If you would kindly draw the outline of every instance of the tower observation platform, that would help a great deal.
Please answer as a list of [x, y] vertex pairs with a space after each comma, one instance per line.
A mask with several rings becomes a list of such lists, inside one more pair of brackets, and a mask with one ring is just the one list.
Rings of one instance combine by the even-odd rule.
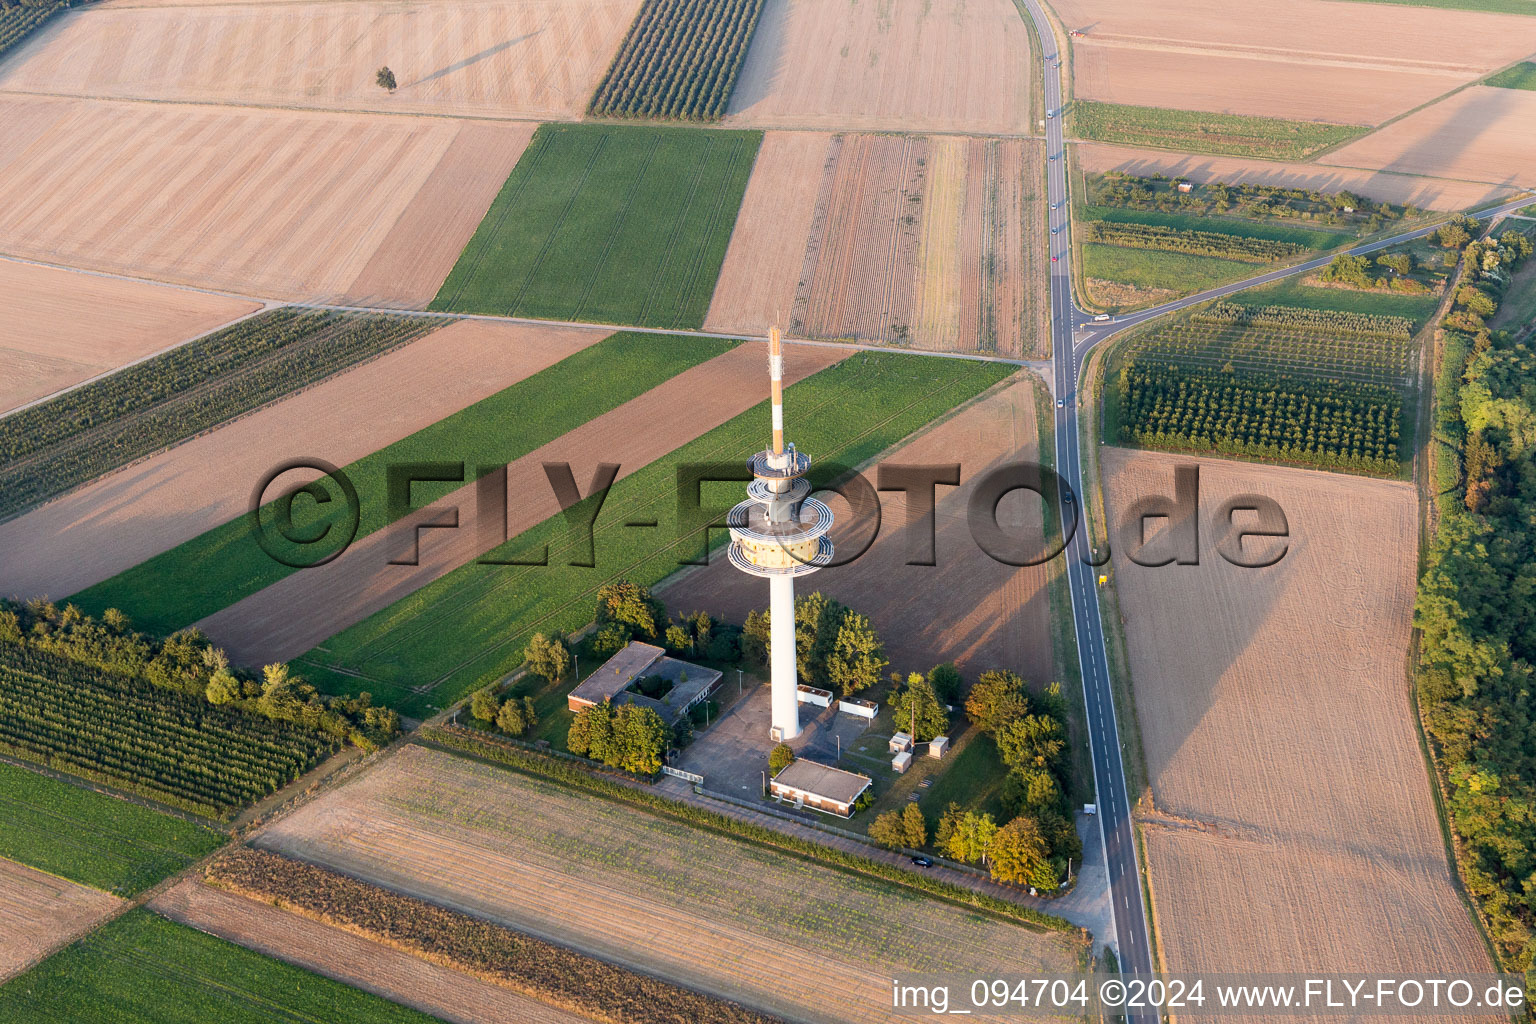
[[812, 487], [805, 477], [811, 467], [811, 457], [784, 441], [782, 385], [783, 373], [782, 339], [777, 327], [770, 332], [769, 365], [773, 433], [771, 447], [752, 456], [748, 463], [754, 478], [747, 488], [748, 499], [733, 508], [726, 519], [732, 541], [727, 552], [730, 561], [738, 570], [770, 580], [770, 662], [772, 719], [769, 737], [776, 742], [790, 739], [800, 734], [794, 612], [794, 580], [830, 563], [834, 549], [829, 535], [834, 515], [825, 504], [811, 497]]

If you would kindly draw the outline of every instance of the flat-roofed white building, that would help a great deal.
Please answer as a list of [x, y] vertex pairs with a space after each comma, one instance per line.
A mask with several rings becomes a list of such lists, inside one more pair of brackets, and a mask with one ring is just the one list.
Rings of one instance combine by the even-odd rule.
[[854, 805], [872, 784], [870, 777], [804, 759], [795, 759], [770, 780], [770, 792], [777, 799], [844, 817], [851, 817]]

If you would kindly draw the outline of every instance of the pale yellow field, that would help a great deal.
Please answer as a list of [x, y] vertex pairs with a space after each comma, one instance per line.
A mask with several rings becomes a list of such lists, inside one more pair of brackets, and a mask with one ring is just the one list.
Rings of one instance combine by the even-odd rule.
[[1175, 153], [1096, 143], [1077, 143], [1072, 148], [1077, 163], [1086, 171], [1094, 174], [1112, 170], [1141, 175], [1162, 174], [1169, 177], [1183, 177], [1196, 182], [1246, 182], [1332, 191], [1348, 190], [1381, 201], [1415, 205], [1422, 209], [1460, 210], [1511, 195], [1512, 189], [1479, 182], [1324, 166], [1314, 163], [1289, 163], [1245, 158]]
[[[430, 118], [332, 114], [10, 96], [0, 95], [0, 121], [9, 125], [0, 142], [0, 254], [282, 299], [333, 300], [359, 279], [461, 133], [474, 132], [473, 122]], [[496, 187], [462, 189], [465, 205], [486, 203], [502, 181], [506, 146], [489, 146], [503, 154], [478, 168]], [[458, 229], [438, 236], [435, 269], [458, 255]]]
[[69, 882], [0, 857], [0, 983], [39, 961], [50, 952], [74, 939], [114, 912], [124, 901], [116, 896]]
[[[1117, 524], [1132, 501], [1147, 495], [1172, 495], [1174, 465], [1199, 463], [1202, 549], [1198, 566], [1141, 567], [1128, 562], [1124, 544], [1116, 543], [1115, 570], [1155, 811], [1142, 808], [1155, 922], [1166, 967], [1172, 971], [1262, 971], [1471, 972], [1491, 969], [1474, 923], [1455, 891], [1416, 734], [1406, 673], [1415, 585], [1416, 501], [1411, 484], [1109, 448], [1102, 461], [1110, 520]], [[1216, 511], [1231, 496], [1254, 493], [1272, 497], [1286, 513], [1290, 533], [1287, 554], [1272, 568], [1245, 570], [1219, 556]], [[1249, 540], [1249, 552], [1269, 551], [1274, 541]]]
[[204, 293], [76, 273], [0, 259], [0, 413], [186, 340], [261, 308], [257, 303]]
[[1276, 4], [1261, 0], [1183, 0], [1175, 4], [1151, 4], [1136, 0], [1064, 0], [1054, 5], [1065, 28], [1086, 33], [1073, 41], [1074, 94], [1078, 99], [1356, 124], [1377, 124], [1536, 51], [1536, 18], [1395, 5], [1299, 0]]
[[1015, 133], [1030, 131], [1029, 94], [1036, 77], [1031, 69], [1028, 31], [1012, 0], [767, 0], [731, 99], [727, 121], [740, 126]]
[[1324, 156], [1320, 162], [1409, 174], [1440, 175], [1528, 188], [1536, 184], [1536, 91], [1481, 87], [1466, 90]]
[[[95, 97], [138, 98], [267, 106], [552, 118], [579, 116], [638, 8], [639, 0], [458, 0], [454, 3], [329, 0], [321, 3], [141, 5], [126, 3], [69, 13], [0, 72], [0, 89]], [[392, 95], [374, 81], [377, 68], [388, 65], [400, 84]]]

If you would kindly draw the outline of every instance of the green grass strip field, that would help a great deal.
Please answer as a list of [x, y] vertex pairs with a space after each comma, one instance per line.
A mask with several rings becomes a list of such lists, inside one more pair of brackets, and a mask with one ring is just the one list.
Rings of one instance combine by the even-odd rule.
[[1214, 154], [1249, 156], [1278, 160], [1302, 160], [1317, 152], [1367, 132], [1367, 127], [1314, 123], [1273, 118], [1188, 111], [1079, 100], [1072, 105], [1073, 131], [1077, 139]]
[[[463, 460], [468, 476], [477, 465], [495, 465], [512, 461], [675, 376], [734, 347], [736, 343], [713, 339], [618, 333], [344, 468], [357, 489], [360, 506], [359, 539], [387, 525], [386, 467], [393, 464]], [[239, 517], [70, 598], [90, 615], [115, 607], [127, 612], [138, 629], [158, 636], [183, 628], [278, 581], [294, 570], [270, 557], [257, 542], [247, 516]], [[416, 506], [427, 505], [462, 485], [454, 482], [414, 484], [411, 497]], [[329, 520], [316, 504], [295, 502], [294, 524], [299, 529], [319, 529]], [[333, 500], [327, 510], [344, 504]]]
[[1308, 286], [1298, 276], [1242, 292], [1237, 298], [1245, 304], [1290, 306], [1314, 310], [1333, 310], [1355, 313], [1400, 316], [1413, 321], [1415, 331], [1434, 313], [1440, 298], [1434, 295], [1408, 295], [1386, 292], [1371, 292], [1351, 289]]
[[1354, 233], [1296, 226], [1281, 222], [1255, 220], [1097, 206], [1081, 207], [1080, 217], [1089, 220], [1116, 223], [1144, 224], [1286, 242], [1305, 246], [1318, 251], [1325, 251], [1353, 241], [1357, 237]]
[[1494, 13], [1536, 15], [1536, 0], [1349, 0], [1353, 2], [1376, 3]]
[[[495, 557], [525, 556], [549, 544], [548, 566], [465, 565], [329, 640], [299, 659], [301, 672], [321, 690], [343, 694], [368, 689], [377, 701], [412, 716], [449, 703], [518, 667], [527, 637], [537, 630], [570, 632], [591, 622], [595, 589], [618, 576], [649, 585], [660, 581], [702, 550], [699, 534], [679, 539], [676, 467], [687, 462], [721, 462], [737, 467], [768, 438], [769, 415], [766, 401], [614, 484], [595, 525], [595, 568], [569, 567], [573, 548], [562, 517], [554, 517], [511, 540]], [[857, 466], [1010, 374], [1007, 364], [917, 358], [897, 353], [861, 353], [791, 386], [786, 400], [793, 423], [792, 439], [824, 465]], [[719, 483], [705, 487], [705, 505], [730, 505], [741, 498], [745, 483]], [[655, 519], [656, 528], [626, 528], [626, 522]]]
[[[1488, 86], [1511, 89], [1536, 90], [1536, 62], [1526, 61], [1508, 68], [1489, 78], [1483, 83]], [[1536, 13], [1536, 3], [1528, 4], [1531, 13]]]
[[133, 910], [63, 950], [30, 971], [0, 986], [0, 1018], [11, 1024], [56, 1024], [63, 1021], [109, 1021], [113, 1024], [372, 1024], [429, 1024], [434, 1018], [165, 919], [144, 910]]
[[0, 761], [0, 856], [84, 885], [130, 897], [219, 848], [228, 838], [212, 829], [131, 802], [77, 786]]
[[678, 127], [548, 124], [540, 127], [434, 300], [431, 309], [672, 328], [697, 328], [703, 323], [762, 135], [751, 131], [725, 131]]
[[1249, 277], [1261, 272], [1252, 264], [1207, 256], [1140, 249], [1086, 242], [1082, 247], [1084, 273], [1086, 277], [1125, 283], [1141, 288], [1173, 290], [1180, 293], [1197, 291]]

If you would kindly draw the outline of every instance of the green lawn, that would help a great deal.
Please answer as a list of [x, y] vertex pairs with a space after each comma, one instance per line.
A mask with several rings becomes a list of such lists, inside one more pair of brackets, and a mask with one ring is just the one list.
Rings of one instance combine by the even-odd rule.
[[1193, 292], [1263, 273], [1264, 266], [1213, 257], [1133, 248], [1086, 242], [1082, 247], [1084, 275], [1088, 277], [1120, 282], [1142, 288], [1171, 289], [1181, 293]]
[[919, 806], [931, 823], [936, 823], [951, 802], [958, 803], [963, 809], [992, 814], [1000, 822], [1007, 816], [1002, 805], [1002, 790], [1009, 771], [991, 737], [978, 733], [969, 738], [952, 756], [953, 760], [932, 785], [919, 798]]
[[436, 1019], [141, 910], [133, 910], [0, 987], [0, 1018], [11, 1024], [58, 1024], [63, 1021], [141, 1024], [428, 1024]]
[[159, 811], [49, 777], [0, 761], [0, 856], [73, 881], [129, 897], [212, 852], [228, 840], [223, 834]]
[[[769, 419], [766, 401], [614, 484], [595, 527], [595, 569], [568, 566], [572, 551], [564, 520], [556, 516], [512, 539], [496, 556], [524, 556], [549, 544], [548, 567], [467, 564], [329, 640], [298, 660], [301, 672], [326, 692], [370, 691], [379, 701], [412, 716], [449, 703], [518, 667], [526, 637], [536, 630], [570, 632], [591, 622], [595, 589], [619, 576], [650, 585], [660, 581], [701, 550], [700, 535], [679, 529], [676, 467], [687, 462], [718, 462], [734, 470], [766, 441]], [[909, 434], [1009, 375], [1013, 368], [1003, 364], [921, 358], [897, 353], [861, 353], [790, 387], [787, 398], [793, 439], [825, 471], [838, 462], [852, 467], [870, 459]], [[722, 482], [704, 487], [704, 504], [727, 507], [742, 498], [744, 482]], [[655, 519], [656, 527], [636, 528], [625, 523]]]
[[1319, 151], [1365, 133], [1366, 127], [1127, 105], [1076, 100], [1071, 106], [1073, 131], [1077, 138], [1102, 142], [1204, 153], [1246, 156], [1278, 160], [1302, 160]]
[[707, 130], [679, 127], [549, 124], [541, 125], [433, 302], [431, 309], [678, 328], [701, 327], [762, 136], [760, 132]]
[[1267, 221], [1119, 208], [1104, 206], [1086, 206], [1081, 209], [1083, 219], [1119, 223], [1146, 224], [1293, 243], [1324, 251], [1352, 242], [1357, 236], [1350, 232], [1304, 227], [1272, 220]]
[[[1529, 90], [1536, 90], [1536, 62], [1526, 61], [1506, 69], [1487, 79], [1484, 84], [1493, 87]], [[1536, 13], [1536, 3], [1528, 3], [1531, 13]]]
[[1536, 321], [1536, 260], [1530, 260], [1514, 277], [1500, 304], [1499, 311], [1490, 323], [1492, 327], [1514, 331]]
[[1324, 309], [1358, 313], [1402, 316], [1414, 321], [1415, 329], [1420, 328], [1437, 306], [1439, 298], [1433, 295], [1408, 295], [1386, 292], [1373, 292], [1349, 289], [1312, 287], [1302, 283], [1301, 275], [1261, 287], [1247, 290], [1233, 296], [1230, 300], [1252, 305], [1282, 305], [1317, 310]]
[[[512, 461], [675, 376], [732, 348], [735, 342], [691, 337], [619, 333], [344, 468], [357, 489], [360, 504], [359, 539], [393, 521], [386, 503], [386, 466], [430, 461], [464, 462], [469, 476], [481, 465], [496, 465]], [[112, 606], [127, 612], [137, 628], [156, 635], [170, 633], [234, 603], [289, 575], [294, 570], [272, 558], [259, 546], [249, 520], [244, 515], [71, 597], [72, 601], [93, 616]], [[327, 507], [306, 500], [295, 502], [294, 526], [299, 530], [317, 529], [339, 516], [340, 496]], [[426, 505], [463, 485], [456, 482], [415, 483], [410, 497], [416, 506]]]

